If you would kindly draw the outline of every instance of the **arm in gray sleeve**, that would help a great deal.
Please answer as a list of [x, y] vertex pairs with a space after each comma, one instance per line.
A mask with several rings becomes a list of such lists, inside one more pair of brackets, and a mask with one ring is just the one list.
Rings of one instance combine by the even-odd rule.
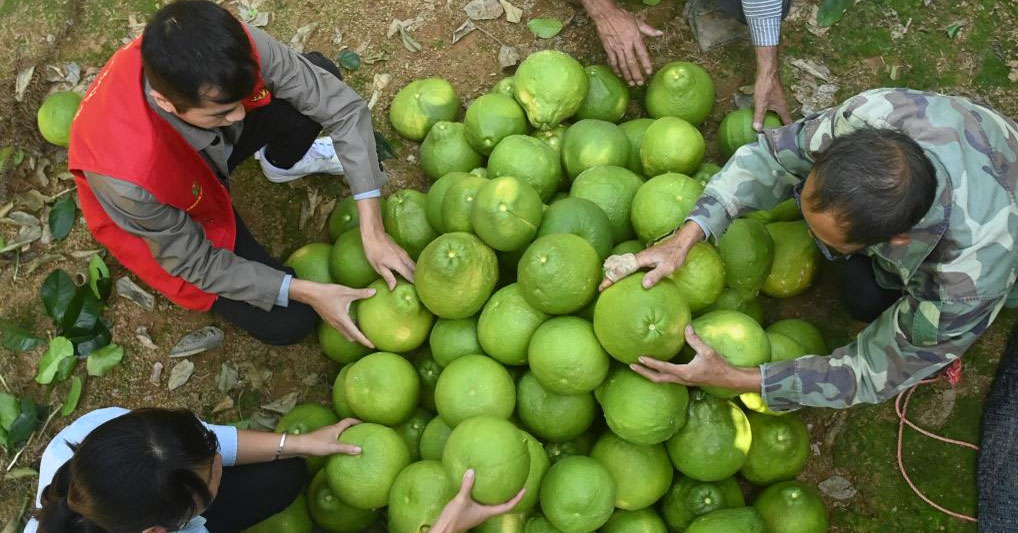
[[283, 283], [285, 273], [262, 263], [245, 259], [226, 249], [215, 247], [205, 236], [203, 229], [184, 212], [171, 206], [161, 203], [141, 187], [115, 178], [86, 172], [85, 176], [92, 191], [105, 211], [117, 226], [129, 233], [145, 240], [158, 263], [170, 274], [181, 278], [203, 290], [229, 299], [244, 301], [263, 310], [270, 310], [276, 301]]
[[741, 0], [743, 9], [750, 32], [752, 44], [756, 46], [777, 46], [780, 42], [780, 34], [782, 18], [783, 0]]
[[248, 28], [258, 49], [262, 76], [273, 97], [286, 101], [301, 113], [321, 124], [333, 139], [338, 156], [353, 194], [358, 194], [381, 188], [388, 178], [379, 168], [370, 111], [362, 98], [351, 88], [332, 74], [316, 66], [300, 55], [257, 28]]

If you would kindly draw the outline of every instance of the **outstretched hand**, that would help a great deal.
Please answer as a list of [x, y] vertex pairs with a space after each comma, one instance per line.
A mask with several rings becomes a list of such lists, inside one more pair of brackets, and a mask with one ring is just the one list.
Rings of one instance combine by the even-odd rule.
[[290, 298], [310, 305], [322, 319], [339, 332], [349, 341], [360, 343], [370, 348], [374, 348], [373, 344], [358, 328], [350, 316], [349, 312], [352, 302], [357, 300], [371, 297], [375, 294], [375, 290], [370, 288], [356, 289], [336, 284], [327, 284], [294, 278], [290, 286]]
[[675, 383], [688, 386], [697, 386], [702, 385], [731, 388], [744, 392], [760, 392], [760, 373], [758, 368], [741, 368], [733, 366], [722, 356], [699, 337], [691, 325], [687, 325], [685, 332], [686, 343], [697, 352], [695, 356], [688, 364], [675, 364], [644, 356], [639, 358], [637, 363], [630, 364], [630, 368], [652, 382], [659, 383]]
[[611, 67], [620, 76], [631, 86], [644, 84], [645, 76], [649, 76], [653, 73], [652, 64], [643, 37], [658, 37], [664, 33], [641, 21], [624, 9], [614, 5], [591, 13]]
[[688, 222], [674, 235], [665, 239], [653, 246], [635, 254], [635, 261], [626, 260], [625, 256], [611, 256], [605, 262], [605, 276], [598, 288], [602, 291], [609, 287], [617, 281], [644, 268], [652, 269], [644, 275], [642, 284], [645, 289], [653, 286], [665, 277], [671, 274], [683, 264], [690, 249], [695, 243], [704, 239], [705, 235], [698, 225], [692, 222]]
[[346, 418], [339, 422], [302, 435], [294, 436], [302, 441], [298, 454], [306, 456], [326, 456], [335, 454], [356, 455], [360, 454], [361, 448], [355, 445], [337, 442], [344, 431], [353, 426], [362, 423], [356, 418]]
[[406, 251], [393, 241], [389, 235], [383, 232], [378, 232], [368, 237], [362, 236], [365, 256], [372, 267], [382, 278], [386, 283], [390, 291], [395, 289], [397, 282], [396, 275], [397, 273], [410, 282], [414, 282], [415, 264]]
[[522, 489], [509, 501], [495, 505], [485, 505], [475, 502], [471, 496], [476, 474], [473, 469], [468, 469], [464, 474], [459, 492], [445, 507], [432, 527], [429, 533], [458, 533], [467, 531], [492, 517], [509, 512], [518, 504], [525, 494], [526, 489]]

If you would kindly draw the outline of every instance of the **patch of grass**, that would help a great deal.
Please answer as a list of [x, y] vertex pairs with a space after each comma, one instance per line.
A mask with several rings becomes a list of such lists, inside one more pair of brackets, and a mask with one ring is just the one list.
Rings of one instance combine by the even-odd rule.
[[982, 57], [980, 69], [974, 80], [977, 85], [984, 88], [997, 87], [1005, 87], [1011, 85], [1009, 78], [1010, 68], [998, 54], [991, 50], [986, 52]]

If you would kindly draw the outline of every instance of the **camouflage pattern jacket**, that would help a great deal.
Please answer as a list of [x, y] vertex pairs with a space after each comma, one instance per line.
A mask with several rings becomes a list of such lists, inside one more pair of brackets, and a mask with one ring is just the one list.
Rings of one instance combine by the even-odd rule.
[[808, 176], [816, 154], [826, 148], [833, 138], [864, 127], [893, 128], [915, 139], [935, 166], [938, 185], [933, 207], [910, 232], [911, 243], [902, 247], [881, 243], [860, 251], [873, 259], [879, 285], [903, 290], [903, 297], [872, 322], [852, 342], [829, 355], [811, 355], [793, 361], [762, 364], [762, 394], [769, 408], [779, 412], [809, 406], [842, 408], [861, 403], [875, 403], [886, 400], [958, 359], [997, 316], [1015, 283], [1018, 258], [1013, 245], [1018, 232], [1018, 204], [1015, 190], [1018, 183], [1018, 124], [1003, 115], [966, 99], [907, 89], [876, 89], [854, 96], [841, 105], [811, 115], [791, 125], [766, 131], [756, 143], [741, 147], [708, 185], [689, 218], [701, 226], [712, 240], [723, 234], [732, 219], [754, 210], [767, 209], [790, 197], [793, 187]]

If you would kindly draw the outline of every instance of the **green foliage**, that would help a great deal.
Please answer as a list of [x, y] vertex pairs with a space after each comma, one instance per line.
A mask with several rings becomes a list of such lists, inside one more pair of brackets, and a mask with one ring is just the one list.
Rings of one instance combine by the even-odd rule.
[[559, 34], [563, 28], [562, 22], [556, 19], [550, 18], [536, 18], [528, 21], [527, 26], [534, 35], [543, 39], [549, 39]]
[[110, 344], [90, 353], [87, 358], [86, 366], [88, 375], [94, 377], [103, 376], [122, 361], [124, 350], [121, 346], [114, 344]]
[[50, 384], [55, 379], [63, 361], [69, 358], [74, 359], [74, 347], [70, 340], [64, 337], [56, 337], [50, 342], [47, 350], [40, 361], [38, 371], [35, 379], [38, 384]]
[[48, 219], [51, 233], [54, 240], [62, 240], [67, 237], [74, 224], [76, 216], [76, 207], [72, 196], [66, 195], [55, 202], [50, 211]]
[[77, 376], [74, 376], [71, 381], [68, 393], [61, 410], [61, 416], [67, 416], [74, 412], [79, 402], [83, 386], [83, 382], [81, 378]]
[[817, 22], [820, 27], [829, 27], [840, 21], [849, 8], [854, 4], [854, 0], [824, 0], [819, 9], [817, 15]]

